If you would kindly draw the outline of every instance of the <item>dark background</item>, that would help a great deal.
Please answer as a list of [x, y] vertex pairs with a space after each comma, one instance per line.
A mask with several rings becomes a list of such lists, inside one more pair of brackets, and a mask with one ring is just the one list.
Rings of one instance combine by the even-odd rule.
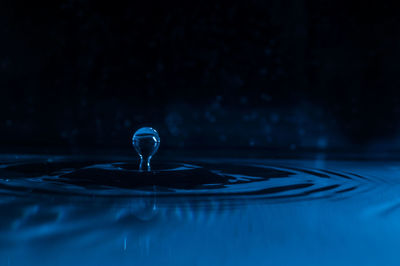
[[174, 149], [209, 149], [213, 148], [291, 150], [396, 150], [400, 148], [399, 130], [400, 94], [399, 66], [400, 26], [398, 11], [394, 3], [359, 1], [270, 0], [230, 1], [114, 1], [108, 2], [79, 0], [42, 2], [19, 0], [0, 3], [0, 150], [7, 152], [17, 148], [28, 149], [40, 152], [55, 148], [64, 151], [89, 149], [130, 149], [130, 139], [134, 131], [141, 126], [152, 126], [159, 131], [163, 147]]

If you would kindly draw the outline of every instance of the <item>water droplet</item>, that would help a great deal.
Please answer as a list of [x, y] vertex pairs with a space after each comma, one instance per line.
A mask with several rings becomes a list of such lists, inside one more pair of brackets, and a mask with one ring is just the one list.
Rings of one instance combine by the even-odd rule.
[[135, 149], [138, 153], [140, 157], [140, 163], [139, 170], [143, 171], [143, 170], [147, 169], [147, 171], [151, 171], [150, 161], [152, 157], [157, 151], [159, 147], [160, 143], [160, 139], [158, 134], [156, 130], [150, 127], [143, 127], [136, 131], [132, 139], [132, 143]]

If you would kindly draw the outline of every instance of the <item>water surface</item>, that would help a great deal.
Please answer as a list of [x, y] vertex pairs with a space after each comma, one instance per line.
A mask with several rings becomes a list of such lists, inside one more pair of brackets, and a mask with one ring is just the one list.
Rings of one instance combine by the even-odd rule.
[[137, 172], [137, 162], [126, 158], [2, 155], [0, 166], [0, 265], [250, 265], [398, 265], [400, 261], [397, 255], [400, 242], [399, 211], [400, 204], [398, 175], [400, 163], [385, 161], [323, 160], [319, 159], [297, 160], [188, 158], [184, 160], [160, 160], [154, 164], [152, 173]]

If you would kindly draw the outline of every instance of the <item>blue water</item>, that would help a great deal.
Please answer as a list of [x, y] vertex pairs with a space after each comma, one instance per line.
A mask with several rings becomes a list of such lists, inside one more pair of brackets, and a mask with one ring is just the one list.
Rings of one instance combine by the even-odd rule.
[[136, 170], [137, 164], [125, 158], [104, 159], [81, 157], [2, 155], [0, 163], [0, 265], [399, 265], [398, 249], [400, 242], [400, 184], [399, 179], [400, 163], [396, 161], [366, 160], [362, 161], [309, 159], [305, 160], [221, 159], [206, 158], [177, 161], [168, 160], [154, 165], [152, 175], [144, 176]]

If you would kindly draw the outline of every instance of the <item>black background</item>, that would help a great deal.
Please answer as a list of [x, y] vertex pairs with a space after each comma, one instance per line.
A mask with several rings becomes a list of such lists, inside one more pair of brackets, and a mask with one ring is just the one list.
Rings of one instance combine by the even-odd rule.
[[49, 2], [23, 1], [0, 2], [0, 145], [3, 152], [18, 148], [40, 151], [56, 148], [64, 151], [86, 149], [130, 149], [130, 139], [134, 131], [141, 126], [152, 126], [159, 130], [163, 147], [178, 149], [237, 148], [249, 148], [303, 150], [347, 150], [351, 149], [390, 150], [399, 149], [399, 73], [400, 21], [395, 3], [356, 1], [273, 0], [267, 1], [110, 1], [53, 1]]

